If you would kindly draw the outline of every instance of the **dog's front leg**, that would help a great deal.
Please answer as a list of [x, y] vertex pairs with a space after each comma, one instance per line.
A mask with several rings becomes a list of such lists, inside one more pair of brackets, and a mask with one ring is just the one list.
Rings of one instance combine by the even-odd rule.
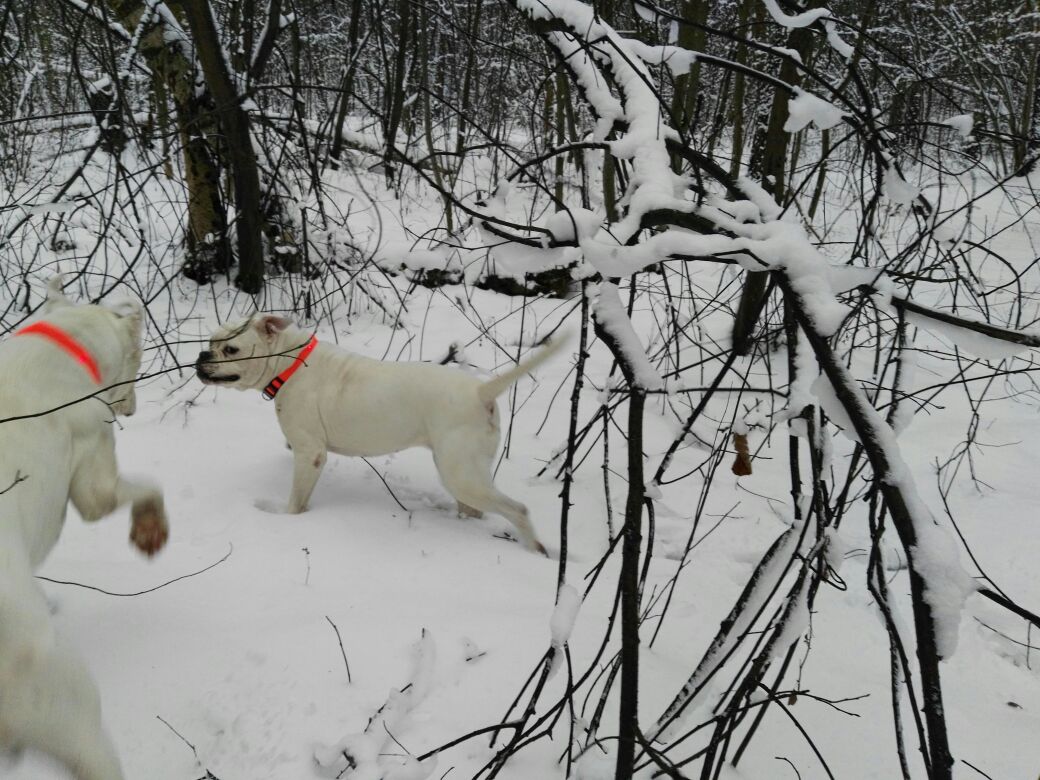
[[118, 489], [128, 495], [131, 505], [131, 515], [132, 521], [130, 539], [137, 548], [149, 556], [155, 555], [165, 544], [169, 534], [169, 528], [164, 506], [164, 500], [161, 491], [151, 485], [136, 483], [120, 477]]
[[298, 514], [306, 511], [311, 495], [327, 459], [327, 450], [320, 444], [288, 442], [294, 458], [293, 481], [288, 505], [264, 499], [258, 499], [253, 503], [259, 510], [273, 514]]
[[297, 514], [306, 511], [310, 498], [327, 459], [327, 451], [323, 448], [299, 446], [293, 443], [294, 464], [292, 489], [287, 510], [289, 514]]
[[169, 531], [162, 492], [156, 485], [124, 478], [118, 473], [113, 440], [109, 431], [90, 446], [85, 446], [70, 485], [70, 499], [85, 521], [95, 521], [111, 513], [120, 506], [130, 502], [132, 520], [130, 540], [140, 550], [150, 556], [158, 552], [166, 543]]

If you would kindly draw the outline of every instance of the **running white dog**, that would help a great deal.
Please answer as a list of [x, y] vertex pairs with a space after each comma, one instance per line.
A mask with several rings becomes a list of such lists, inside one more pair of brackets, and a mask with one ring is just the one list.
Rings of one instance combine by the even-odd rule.
[[199, 354], [196, 373], [205, 384], [224, 384], [241, 390], [258, 389], [274, 400], [280, 426], [294, 454], [293, 483], [287, 513], [304, 512], [329, 452], [354, 456], [377, 456], [419, 446], [429, 447], [444, 486], [458, 502], [460, 514], [478, 516], [485, 511], [499, 513], [512, 522], [526, 547], [545, 553], [532, 528], [526, 507], [494, 488], [491, 467], [499, 441], [499, 413], [494, 399], [560, 348], [558, 340], [505, 373], [484, 381], [457, 369], [431, 363], [378, 361], [318, 341], [284, 317], [264, 314], [216, 330], [210, 338], [210, 349]]
[[62, 296], [60, 276], [52, 281], [41, 316], [0, 345], [0, 552], [0, 751], [36, 750], [62, 762], [77, 780], [120, 780], [123, 775], [112, 744], [103, 729], [98, 694], [92, 678], [75, 651], [55, 635], [47, 602], [32, 573], [57, 543], [70, 499], [85, 521], [95, 521], [127, 502], [132, 504], [131, 542], [150, 556], [164, 545], [168, 533], [162, 496], [158, 489], [124, 480], [118, 473], [114, 452], [113, 416], [133, 414], [136, 404], [133, 382], [141, 360], [140, 338], [142, 315], [139, 306], [127, 304], [113, 311], [100, 306], [73, 306]]

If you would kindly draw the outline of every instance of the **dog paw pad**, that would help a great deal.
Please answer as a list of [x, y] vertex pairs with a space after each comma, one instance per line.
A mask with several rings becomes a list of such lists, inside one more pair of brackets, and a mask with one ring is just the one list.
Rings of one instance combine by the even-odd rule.
[[134, 508], [130, 535], [130, 542], [150, 558], [161, 550], [168, 540], [169, 532], [167, 520], [160, 506], [151, 501]]

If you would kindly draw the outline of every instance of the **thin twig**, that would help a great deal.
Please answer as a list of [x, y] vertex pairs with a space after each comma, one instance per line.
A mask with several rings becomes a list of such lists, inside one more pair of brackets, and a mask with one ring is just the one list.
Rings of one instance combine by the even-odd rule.
[[179, 576], [154, 587], [137, 592], [127, 593], [114, 592], [99, 587], [73, 581], [63, 581], [39, 575], [35, 575], [37, 578], [54, 584], [75, 586], [117, 597], [134, 597], [154, 592], [177, 582], [200, 575], [212, 569], [226, 561], [231, 555], [233, 551], [233, 543], [229, 543], [229, 550], [221, 559], [198, 571]]
[[339, 644], [339, 645], [346, 669], [348, 679], [348, 683], [352, 683], [352, 678], [348, 660], [345, 651], [341, 635], [339, 630], [335, 623], [327, 616], [325, 616], [326, 619], [335, 631]]

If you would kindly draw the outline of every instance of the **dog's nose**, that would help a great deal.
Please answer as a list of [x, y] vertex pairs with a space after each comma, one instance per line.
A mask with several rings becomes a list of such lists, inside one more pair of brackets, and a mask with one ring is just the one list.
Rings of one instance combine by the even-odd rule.
[[214, 354], [210, 351], [204, 351], [199, 354], [198, 358], [197, 363], [207, 362], [212, 360]]

